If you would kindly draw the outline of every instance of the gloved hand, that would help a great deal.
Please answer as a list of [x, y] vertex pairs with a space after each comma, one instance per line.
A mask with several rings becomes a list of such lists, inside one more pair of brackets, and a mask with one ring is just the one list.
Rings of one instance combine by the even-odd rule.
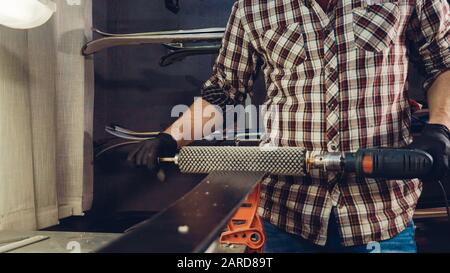
[[172, 136], [166, 133], [161, 133], [153, 139], [147, 140], [139, 143], [135, 149], [129, 153], [127, 160], [130, 162], [134, 163], [135, 166], [145, 166], [152, 171], [156, 171], [159, 169], [158, 158], [161, 157], [171, 157], [175, 156], [177, 149], [177, 143]]
[[422, 150], [429, 153], [433, 158], [433, 167], [431, 175], [428, 177], [424, 178], [424, 181], [434, 181], [442, 179], [446, 176], [450, 174], [449, 170], [450, 150], [450, 131], [446, 126], [438, 124], [427, 124], [424, 128], [420, 136], [411, 143], [407, 148]]

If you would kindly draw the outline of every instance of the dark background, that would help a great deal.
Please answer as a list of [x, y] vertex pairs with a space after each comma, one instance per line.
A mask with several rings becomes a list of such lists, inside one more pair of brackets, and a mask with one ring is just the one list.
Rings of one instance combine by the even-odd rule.
[[[95, 55], [96, 88], [95, 93], [95, 124], [94, 139], [104, 138], [106, 136], [103, 129], [104, 125], [113, 122], [138, 130], [159, 130], [164, 129], [171, 123], [170, 112], [172, 107], [177, 104], [190, 104], [195, 96], [199, 96], [202, 83], [210, 76], [213, 59], [212, 55], [189, 57], [183, 61], [167, 67], [160, 67], [158, 61], [167, 51], [162, 45], [143, 45], [141, 46], [126, 46], [109, 49]], [[176, 15], [165, 8], [163, 0], [95, 0], [94, 5], [94, 25], [100, 29], [115, 33], [147, 32], [154, 31], [214, 27], [225, 27], [234, 0], [181, 0], [181, 11]]]
[[[191, 105], [195, 96], [200, 96], [200, 88], [210, 75], [215, 56], [209, 55], [189, 57], [168, 67], [159, 67], [159, 59], [168, 52], [162, 45], [142, 45], [140, 46], [123, 46], [102, 51], [94, 55], [95, 71], [94, 141], [100, 143], [106, 138], [110, 137], [104, 130], [105, 125], [115, 123], [134, 130], [157, 131], [164, 130], [176, 119], [170, 117], [172, 106], [179, 104]], [[215, 27], [225, 27], [233, 4], [235, 0], [181, 0], [179, 13], [175, 14], [165, 8], [164, 0], [95, 0], [93, 4], [93, 25], [98, 29], [113, 33], [128, 33]], [[199, 182], [199, 176], [187, 175], [180, 176], [175, 170], [168, 172], [168, 177], [164, 183], [156, 180], [154, 174], [150, 174], [145, 170], [134, 169], [121, 164], [129, 148], [119, 149], [121, 153], [109, 156], [103, 160], [99, 160], [95, 166], [94, 209], [105, 212], [118, 211], [159, 211], [183, 195]], [[260, 77], [255, 89], [257, 99], [254, 103], [260, 103], [265, 95], [262, 77]]]

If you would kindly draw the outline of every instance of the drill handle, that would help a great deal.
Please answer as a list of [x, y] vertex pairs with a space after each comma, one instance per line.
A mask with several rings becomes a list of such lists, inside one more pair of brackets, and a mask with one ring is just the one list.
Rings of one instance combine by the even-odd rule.
[[408, 149], [374, 148], [376, 149], [361, 149], [354, 153], [347, 153], [344, 160], [345, 171], [350, 172], [355, 172], [359, 176], [371, 178], [400, 179], [422, 178], [430, 174], [433, 166], [433, 157], [425, 151]]

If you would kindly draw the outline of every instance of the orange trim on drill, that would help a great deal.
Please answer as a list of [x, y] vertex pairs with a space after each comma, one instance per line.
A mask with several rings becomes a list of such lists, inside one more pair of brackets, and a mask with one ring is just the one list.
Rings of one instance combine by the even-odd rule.
[[374, 166], [373, 157], [370, 155], [364, 155], [362, 161], [362, 167], [363, 173], [367, 174], [371, 174], [373, 172]]

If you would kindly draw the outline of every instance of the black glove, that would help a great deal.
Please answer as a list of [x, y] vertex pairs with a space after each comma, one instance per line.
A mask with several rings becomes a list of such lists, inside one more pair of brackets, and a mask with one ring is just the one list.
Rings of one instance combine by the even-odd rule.
[[450, 174], [449, 169], [450, 147], [450, 131], [446, 126], [438, 124], [427, 124], [424, 128], [420, 136], [411, 143], [407, 148], [422, 150], [429, 153], [433, 158], [433, 167], [432, 172], [429, 176], [424, 178], [425, 181], [434, 181], [442, 179], [447, 175]]
[[134, 163], [137, 166], [146, 166], [149, 170], [155, 171], [159, 168], [158, 159], [160, 157], [172, 157], [176, 155], [177, 149], [177, 143], [172, 136], [166, 133], [161, 133], [153, 139], [147, 140], [139, 143], [135, 149], [129, 153], [127, 161]]

